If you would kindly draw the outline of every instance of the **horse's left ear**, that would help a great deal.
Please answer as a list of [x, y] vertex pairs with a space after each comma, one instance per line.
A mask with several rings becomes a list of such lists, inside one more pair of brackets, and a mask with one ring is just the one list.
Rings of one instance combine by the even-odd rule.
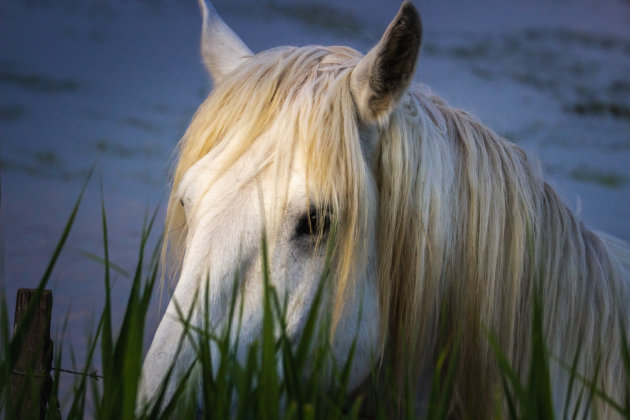
[[211, 4], [205, 0], [198, 0], [202, 15], [203, 20], [201, 42], [201, 53], [203, 61], [212, 78], [215, 83], [220, 82], [224, 77], [242, 64], [250, 56], [254, 54], [221, 18]]
[[406, 90], [413, 76], [421, 44], [422, 28], [420, 17], [416, 8], [407, 0], [403, 5], [379, 42], [368, 54], [359, 61], [351, 76], [350, 86], [360, 119], [366, 123], [372, 123], [387, 116]]

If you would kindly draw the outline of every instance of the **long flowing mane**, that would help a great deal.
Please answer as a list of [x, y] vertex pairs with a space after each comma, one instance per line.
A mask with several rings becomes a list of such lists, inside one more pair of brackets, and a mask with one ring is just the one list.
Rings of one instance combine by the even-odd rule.
[[[493, 396], [478, 394], [499, 384], [496, 359], [488, 343], [487, 332], [491, 332], [520, 375], [526, 373], [529, 347], [531, 311], [536, 289], [541, 295], [548, 350], [562, 360], [572, 360], [574, 349], [583, 348], [578, 371], [588, 379], [596, 373], [597, 358], [590, 356], [600, 354], [598, 387], [620, 401], [626, 383], [606, 372], [621, 372], [619, 303], [628, 304], [626, 278], [630, 270], [630, 256], [621, 243], [588, 230], [543, 180], [540, 166], [515, 145], [503, 139], [464, 112], [451, 107], [424, 87], [412, 85], [387, 120], [378, 123], [376, 148], [372, 151], [357, 119], [348, 79], [361, 54], [344, 47], [277, 48], [254, 56], [220, 83], [198, 110], [180, 144], [173, 184], [175, 192], [186, 170], [210, 151], [221, 151], [224, 171], [253, 146], [262, 152], [245, 178], [252, 179], [268, 169], [276, 176], [278, 188], [282, 189], [294, 159], [305, 159], [310, 198], [321, 208], [330, 209], [339, 228], [335, 257], [335, 315], [344, 310], [344, 296], [354, 288], [353, 270], [366, 256], [364, 238], [371, 233], [364, 214], [370, 200], [378, 200], [378, 254], [382, 341], [397, 377], [401, 379], [431, 363], [440, 345], [458, 338], [460, 351], [455, 377], [454, 409], [490, 413]], [[166, 241], [178, 264], [187, 232], [176, 194], [172, 194], [168, 206]], [[380, 197], [369, 197], [368, 182], [376, 182]], [[271, 140], [261, 145], [261, 133], [272, 131]]]
[[[398, 304], [390, 313], [390, 328], [402, 326], [393, 338], [398, 348], [415, 345], [408, 340], [420, 340], [420, 345], [433, 349], [459, 334], [461, 338], [458, 370], [455, 376], [455, 404], [459, 401], [471, 412], [490, 412], [491, 397], [479, 398], [479, 389], [491, 389], [497, 378], [495, 355], [488, 344], [487, 331], [491, 332], [518, 372], [526, 372], [530, 346], [531, 312], [536, 291], [542, 299], [545, 340], [552, 355], [567, 363], [579, 347], [583, 355], [577, 370], [588, 379], [596, 372], [596, 355], [601, 355], [597, 386], [619, 401], [623, 391], [619, 315], [627, 323], [627, 316], [620, 311], [627, 303], [628, 252], [620, 242], [608, 237], [599, 236], [584, 226], [543, 179], [539, 163], [529, 158], [522, 149], [498, 136], [465, 112], [449, 107], [442, 100], [420, 88], [412, 88], [384, 130], [381, 155], [381, 233], [380, 238], [381, 280], [393, 283], [392, 291], [383, 291], [389, 302]], [[410, 331], [419, 332], [418, 339], [408, 335]], [[443, 324], [438, 328], [437, 321], [441, 312]], [[615, 378], [605, 372], [617, 372]], [[450, 337], [439, 336], [444, 330]]]

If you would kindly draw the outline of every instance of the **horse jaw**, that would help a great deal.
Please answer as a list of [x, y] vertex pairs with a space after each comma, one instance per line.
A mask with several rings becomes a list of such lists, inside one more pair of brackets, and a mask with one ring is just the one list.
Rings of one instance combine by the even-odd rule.
[[212, 5], [204, 0], [198, 0], [202, 15], [203, 22], [202, 26], [201, 47], [201, 55], [204, 63], [215, 83], [219, 83], [225, 76], [233, 71], [243, 63], [247, 57], [253, 55], [252, 51], [243, 42], [220, 17]]

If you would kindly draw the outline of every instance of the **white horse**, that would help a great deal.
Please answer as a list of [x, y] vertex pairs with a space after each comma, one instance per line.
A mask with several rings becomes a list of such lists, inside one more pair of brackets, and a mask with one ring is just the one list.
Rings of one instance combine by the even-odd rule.
[[[538, 163], [466, 113], [453, 108], [422, 86], [410, 85], [421, 45], [421, 21], [413, 5], [405, 2], [378, 44], [365, 56], [348, 47], [284, 47], [253, 54], [210, 5], [200, 0], [203, 17], [201, 54], [214, 82], [214, 90], [199, 108], [181, 142], [166, 222], [169, 245], [179, 259], [179, 282], [146, 356], [140, 393], [145, 400], [153, 397], [174, 357], [184, 327], [177, 313], [192, 314], [191, 323], [201, 324], [203, 308], [194, 302], [195, 290], [207, 290], [211, 323], [219, 329], [226, 323], [235, 273], [239, 273], [239, 297], [245, 306], [239, 340], [239, 356], [262, 331], [261, 231], [266, 230], [272, 282], [280, 295], [288, 297], [287, 328], [292, 337], [299, 336], [324, 266], [327, 253], [321, 243], [334, 236], [333, 281], [325, 296], [332, 309], [334, 332], [331, 338], [333, 356], [344, 361], [354, 338], [358, 342], [350, 377], [350, 388], [357, 387], [383, 357], [398, 380], [416, 374], [419, 394], [423, 392], [424, 372], [432, 372], [440, 343], [459, 333], [460, 351], [454, 377], [452, 414], [488, 418], [500, 387], [496, 358], [486, 336], [489, 330], [520, 376], [526, 376], [530, 350], [531, 318], [536, 281], [540, 282], [546, 343], [553, 356], [569, 362], [580, 345], [582, 354], [577, 371], [614, 399], [622, 401], [626, 384], [620, 348], [621, 332], [619, 320], [628, 321], [628, 285], [630, 254], [624, 243], [587, 229], [543, 180]], [[561, 409], [568, 386], [568, 369], [551, 361], [555, 408]], [[175, 364], [176, 377], [195, 359], [193, 347], [185, 341]], [[597, 408], [604, 419], [613, 414], [603, 402]], [[337, 227], [337, 235], [327, 235], [332, 225]]]

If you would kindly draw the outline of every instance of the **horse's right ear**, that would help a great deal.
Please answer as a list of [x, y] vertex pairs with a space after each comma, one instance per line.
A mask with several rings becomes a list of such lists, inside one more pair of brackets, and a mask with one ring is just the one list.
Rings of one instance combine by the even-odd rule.
[[228, 74], [234, 70], [244, 62], [248, 56], [254, 55], [252, 52], [243, 42], [225, 23], [218, 14], [212, 5], [205, 0], [198, 0], [203, 19], [201, 42], [201, 53], [203, 61], [212, 78], [215, 83], [219, 82]]
[[351, 76], [350, 86], [360, 119], [366, 123], [372, 123], [387, 117], [407, 88], [413, 77], [421, 43], [422, 29], [420, 17], [416, 9], [410, 2], [405, 1], [379, 42], [368, 54], [359, 61]]

